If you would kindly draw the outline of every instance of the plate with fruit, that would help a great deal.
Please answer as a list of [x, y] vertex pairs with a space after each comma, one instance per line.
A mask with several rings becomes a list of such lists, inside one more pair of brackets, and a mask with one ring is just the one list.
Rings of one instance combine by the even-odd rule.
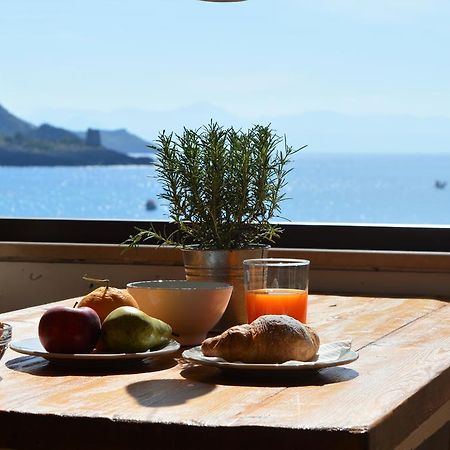
[[44, 358], [50, 361], [94, 361], [98, 362], [132, 360], [143, 360], [149, 358], [154, 358], [172, 354], [176, 352], [180, 348], [180, 344], [176, 341], [172, 339], [163, 346], [142, 352], [107, 353], [95, 350], [95, 349], [89, 353], [58, 353], [48, 352], [42, 345], [38, 338], [29, 338], [11, 343], [10, 349], [22, 354]]
[[38, 338], [30, 338], [14, 342], [10, 346], [11, 349], [19, 353], [45, 358], [50, 361], [61, 362], [83, 361], [102, 362], [107, 362], [129, 360], [141, 361], [150, 358], [154, 358], [172, 354], [178, 351], [180, 344], [174, 340], [171, 340], [163, 346], [142, 352], [106, 353], [95, 350], [89, 353], [55, 353], [46, 351]]
[[41, 357], [51, 361], [67, 362], [74, 361], [104, 361], [141, 360], [169, 355], [176, 352], [180, 348], [180, 344], [172, 338], [172, 329], [170, 325], [141, 311], [132, 297], [122, 290], [105, 286], [94, 291], [72, 307], [64, 306], [53, 306], [46, 310], [40, 318], [38, 328], [38, 336], [11, 343], [10, 348], [17, 352], [28, 355]]

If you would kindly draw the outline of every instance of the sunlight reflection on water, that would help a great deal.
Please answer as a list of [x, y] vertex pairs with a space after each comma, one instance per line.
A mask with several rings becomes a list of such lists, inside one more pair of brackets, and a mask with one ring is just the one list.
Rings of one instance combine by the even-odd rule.
[[[286, 194], [289, 199], [282, 204], [282, 216], [294, 222], [333, 222], [414, 223], [450, 224], [450, 187], [439, 189], [434, 187], [435, 180], [450, 180], [450, 156], [442, 155], [423, 156], [419, 155], [331, 155], [303, 153], [297, 156], [294, 169], [290, 174]], [[86, 167], [0, 167], [0, 217], [40, 217], [118, 219], [167, 219], [167, 209], [158, 198], [159, 186], [154, 177], [154, 168], [150, 166], [90, 166]], [[156, 200], [157, 208], [151, 211], [146, 209], [146, 202], [150, 199]]]

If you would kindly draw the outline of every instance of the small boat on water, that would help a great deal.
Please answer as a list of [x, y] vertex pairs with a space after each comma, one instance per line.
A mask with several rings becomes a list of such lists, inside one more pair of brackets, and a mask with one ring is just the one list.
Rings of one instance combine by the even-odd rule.
[[447, 183], [446, 181], [436, 180], [435, 183], [435, 188], [440, 189], [444, 189], [446, 187]]
[[152, 199], [148, 199], [146, 203], [146, 210], [150, 211], [158, 209], [157, 208], [157, 203]]

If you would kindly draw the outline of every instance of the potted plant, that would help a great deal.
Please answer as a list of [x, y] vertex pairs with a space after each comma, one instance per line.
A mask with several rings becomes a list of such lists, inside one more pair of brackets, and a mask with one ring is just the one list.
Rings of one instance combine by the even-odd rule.
[[270, 220], [280, 216], [280, 205], [285, 199], [286, 176], [292, 169], [288, 168], [292, 156], [303, 147], [295, 149], [287, 145], [285, 138], [280, 137], [268, 126], [255, 125], [247, 131], [224, 128], [212, 122], [196, 130], [185, 129], [181, 135], [162, 131], [156, 141], [156, 173], [163, 192], [158, 196], [168, 204], [170, 221], [175, 225], [175, 231], [169, 234], [157, 232], [154, 227], [138, 230], [128, 241], [129, 245], [136, 246], [149, 240], [182, 248], [187, 279], [204, 280], [211, 279], [230, 282], [234, 287], [232, 298], [221, 322], [220, 328], [246, 322], [246, 309], [243, 293], [242, 260], [266, 256], [268, 246], [278, 238], [282, 230]]

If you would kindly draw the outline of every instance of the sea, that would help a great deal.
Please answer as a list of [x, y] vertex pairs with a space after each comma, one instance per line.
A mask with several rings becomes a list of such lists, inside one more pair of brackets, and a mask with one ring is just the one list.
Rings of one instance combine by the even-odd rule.
[[[346, 153], [332, 154], [304, 152], [295, 156], [285, 191], [287, 199], [281, 204], [280, 216], [273, 221], [312, 223], [361, 223], [450, 225], [450, 154], [354, 154]], [[0, 167], [0, 218], [35, 218], [120, 219], [143, 220], [168, 219], [168, 208], [158, 197], [161, 191], [153, 166], [129, 165], [125, 166], [41, 167]], [[150, 201], [155, 208], [148, 209], [146, 204]]]

